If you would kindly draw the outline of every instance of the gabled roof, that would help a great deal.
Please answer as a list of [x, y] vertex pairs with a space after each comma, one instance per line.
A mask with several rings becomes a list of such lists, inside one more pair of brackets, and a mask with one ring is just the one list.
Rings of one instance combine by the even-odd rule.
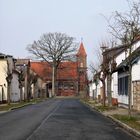
[[77, 56], [87, 56], [83, 43], [81, 42], [79, 50], [77, 54]]
[[[77, 67], [77, 63], [75, 62], [61, 62], [58, 68], [57, 73], [57, 79], [60, 80], [67, 80], [71, 79], [72, 80], [76, 80], [78, 78]], [[31, 62], [30, 65], [31, 63], [30, 67], [31, 65], [31, 70], [37, 74], [40, 78], [47, 81], [47, 80], [51, 80], [52, 78], [52, 69], [49, 63], [47, 62]]]
[[0, 58], [3, 58], [12, 57], [14, 56], [3, 54], [4, 53], [0, 53]]
[[103, 53], [103, 56], [106, 56], [110, 58], [118, 56], [120, 54], [125, 50], [126, 46], [124, 45], [120, 46], [119, 46], [111, 48], [106, 49]]
[[50, 70], [51, 71], [49, 64], [46, 62], [31, 62], [30, 65], [31, 70], [37, 74], [41, 79], [45, 80], [47, 78], [51, 78]]
[[137, 63], [137, 62], [140, 58], [140, 47], [136, 49], [131, 55], [132, 56], [128, 56], [123, 62], [119, 64], [115, 71], [122, 69], [125, 67], [128, 67], [130, 61], [132, 66], [134, 64], [136, 63]]

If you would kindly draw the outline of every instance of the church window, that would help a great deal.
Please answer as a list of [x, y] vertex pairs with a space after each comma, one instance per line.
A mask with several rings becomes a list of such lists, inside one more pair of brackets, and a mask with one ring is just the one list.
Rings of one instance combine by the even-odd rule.
[[58, 85], [59, 90], [60, 89], [63, 89], [63, 83], [61, 81]]
[[83, 67], [83, 63], [81, 61], [80, 66], [81, 67]]

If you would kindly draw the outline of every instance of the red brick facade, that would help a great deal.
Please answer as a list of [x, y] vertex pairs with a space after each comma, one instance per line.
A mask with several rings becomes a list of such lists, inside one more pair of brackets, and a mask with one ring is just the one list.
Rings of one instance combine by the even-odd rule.
[[[70, 96], [74, 95], [74, 96], [78, 95], [81, 91], [85, 91], [87, 78], [87, 69], [86, 58], [87, 56], [82, 42], [81, 44], [78, 53], [76, 54], [77, 60], [74, 62], [61, 62], [57, 70], [57, 76], [56, 91], [56, 95], [61, 96]], [[46, 92], [49, 91], [51, 91], [51, 85], [52, 73], [52, 69], [48, 63], [46, 62], [31, 62], [31, 70], [35, 72], [46, 84]]]

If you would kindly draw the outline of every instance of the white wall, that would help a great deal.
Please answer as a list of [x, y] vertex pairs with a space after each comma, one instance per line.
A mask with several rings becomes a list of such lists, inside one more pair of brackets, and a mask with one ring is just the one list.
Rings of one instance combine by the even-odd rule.
[[[94, 97], [95, 98], [96, 95], [96, 98], [98, 98], [98, 95], [101, 95], [101, 87], [102, 87], [102, 82], [101, 81], [98, 81], [99, 82], [96, 88], [96, 87], [95, 83], [92, 82], [92, 83], [89, 84], [89, 95], [92, 98]], [[95, 95], [93, 95], [93, 91], [94, 91]], [[96, 90], [97, 90], [97, 93], [96, 93]], [[97, 89], [96, 89], [97, 88]]]
[[132, 52], [138, 48], [139, 46], [140, 48], [140, 41], [136, 42], [132, 47]]
[[128, 96], [124, 95], [118, 95], [118, 102], [124, 104], [128, 105]]
[[[117, 67], [124, 59], [125, 61], [125, 59], [129, 54], [129, 49], [127, 49], [127, 53], [123, 52], [120, 54], [119, 53], [119, 57], [118, 55], [116, 59]], [[140, 41], [136, 42], [136, 43], [132, 45], [131, 49], [132, 53], [134, 51], [139, 47], [140, 47]]]
[[101, 92], [102, 82], [100, 80], [97, 86], [97, 98], [100, 94], [101, 97]]
[[111, 88], [112, 92], [112, 97], [114, 98], [118, 98], [118, 73], [116, 72], [112, 74], [112, 84]]
[[11, 84], [11, 101], [14, 102], [21, 100], [20, 99], [20, 91], [19, 87], [18, 74], [14, 73], [13, 72], [13, 76]]
[[92, 99], [93, 96], [93, 82], [89, 84], [89, 95]]
[[132, 68], [132, 81], [140, 80], [140, 58], [138, 62], [139, 63], [134, 64]]
[[125, 60], [125, 52], [122, 52], [121, 54], [116, 57], [116, 60], [117, 66], [121, 63], [122, 63], [123, 60]]

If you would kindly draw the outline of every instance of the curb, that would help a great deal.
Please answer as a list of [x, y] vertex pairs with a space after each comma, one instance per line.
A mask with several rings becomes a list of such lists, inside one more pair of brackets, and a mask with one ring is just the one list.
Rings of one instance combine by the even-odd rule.
[[6, 111], [0, 111], [0, 115], [8, 112], [8, 110]]
[[110, 116], [106, 115], [102, 114], [107, 117], [113, 121], [120, 126], [132, 134], [139, 138], [140, 138], [140, 132], [137, 130], [131, 127], [124, 123], [113, 117], [109, 115]]
[[94, 110], [106, 117], [113, 121], [117, 124], [128, 132], [137, 137], [138, 138], [140, 138], [140, 132], [137, 130], [133, 128], [122, 122], [115, 118], [110, 115], [106, 115], [102, 112], [100, 111], [95, 107], [91, 107], [89, 104], [81, 102], [84, 104], [92, 110]]
[[9, 111], [21, 108], [31, 105], [35, 104], [37, 103], [30, 103], [20, 106], [11, 108], [7, 111]]
[[[3, 114], [9, 112], [13, 110], [19, 109], [27, 106], [37, 104], [39, 102], [35, 102], [31, 103], [28, 103], [20, 106], [9, 108], [8, 110], [0, 111], [0, 114]], [[40, 102], [46, 101], [44, 100]]]

